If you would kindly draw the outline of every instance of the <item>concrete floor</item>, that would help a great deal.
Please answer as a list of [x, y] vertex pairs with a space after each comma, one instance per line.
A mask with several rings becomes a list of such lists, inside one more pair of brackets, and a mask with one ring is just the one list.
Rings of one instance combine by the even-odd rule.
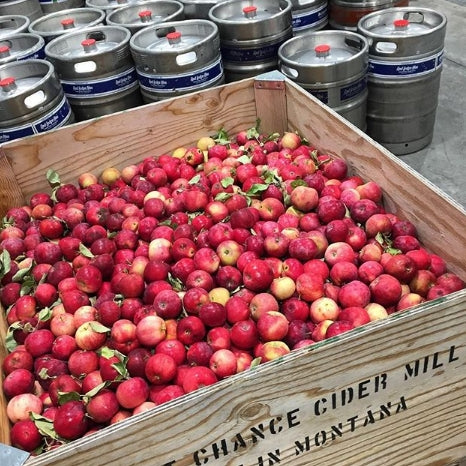
[[466, 0], [410, 0], [410, 6], [417, 6], [429, 8], [442, 13], [447, 17], [447, 25], [443, 66], [433, 138], [431, 144], [422, 150], [411, 154], [400, 156], [400, 159], [422, 175], [456, 201], [466, 209], [466, 135], [465, 118], [466, 110], [465, 106], [466, 80]]

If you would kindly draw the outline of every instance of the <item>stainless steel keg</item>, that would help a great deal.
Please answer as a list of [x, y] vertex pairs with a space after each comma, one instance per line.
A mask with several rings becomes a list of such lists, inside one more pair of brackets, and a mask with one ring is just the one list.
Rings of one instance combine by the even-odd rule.
[[0, 17], [0, 39], [2, 39], [10, 36], [16, 34], [23, 32], [27, 32], [30, 22], [29, 18], [23, 15], [5, 15]]
[[73, 122], [74, 120], [73, 114], [52, 64], [45, 60], [32, 59], [24, 61], [16, 61], [0, 66], [0, 142], [2, 143], [35, 134], [51, 130]]
[[309, 33], [303, 36], [297, 36], [285, 42], [278, 51], [280, 71], [360, 129], [365, 130], [366, 124], [368, 49], [367, 40], [359, 34], [349, 31], [318, 31]]
[[84, 120], [116, 112], [137, 106], [142, 103], [135, 69], [129, 48], [129, 40], [131, 36], [129, 30], [120, 26], [94, 26], [60, 36], [48, 43], [45, 48], [46, 57], [54, 66], [77, 120]]
[[368, 134], [395, 154], [402, 155], [417, 151], [428, 145], [432, 141], [439, 90], [447, 20], [443, 14], [430, 9], [407, 7], [384, 10], [368, 15], [361, 19], [358, 25], [359, 33], [366, 37], [369, 43], [368, 97], [367, 108], [367, 128]]
[[53, 13], [59, 11], [70, 9], [79, 8], [83, 7], [85, 4], [84, 0], [40, 0], [41, 7], [44, 14], [48, 14]]
[[130, 48], [136, 67], [142, 95], [145, 102], [151, 102], [219, 85], [224, 83], [224, 75], [220, 49], [220, 40], [217, 26], [211, 21], [199, 19], [164, 23], [145, 28], [133, 35], [130, 41]]
[[211, 7], [223, 0], [180, 0], [184, 6], [184, 13], [186, 19], [209, 19], [208, 13]]
[[45, 42], [43, 38], [37, 34], [27, 33], [19, 33], [3, 39], [0, 39], [0, 64], [4, 64], [12, 61], [32, 59], [45, 59]]
[[348, 30], [355, 32], [357, 31], [358, 22], [363, 16], [379, 10], [395, 7], [403, 7], [409, 5], [409, 0], [329, 0], [329, 23], [332, 28]]
[[118, 25], [129, 29], [132, 34], [145, 27], [164, 22], [184, 20], [183, 4], [175, 0], [155, 0], [141, 3], [130, 4], [121, 8], [113, 10], [106, 16], [106, 25]]
[[218, 3], [209, 10], [209, 19], [217, 24], [220, 32], [222, 60], [224, 64], [226, 81], [233, 81], [254, 76], [258, 74], [276, 69], [278, 61], [278, 50], [281, 44], [293, 36], [291, 4], [290, 0], [256, 0], [253, 5], [249, 0], [228, 0]]
[[291, 0], [292, 8], [292, 20], [293, 34], [298, 35], [304, 33], [323, 29], [328, 23], [328, 0]]
[[40, 4], [39, 0], [2, 0], [0, 3], [0, 15], [23, 15], [27, 17], [31, 21], [35, 20], [43, 15], [43, 11]]
[[28, 27], [29, 32], [41, 35], [48, 42], [55, 38], [67, 33], [77, 30], [98, 25], [103, 23], [105, 19], [105, 13], [101, 10], [94, 8], [80, 8], [64, 10], [48, 14], [32, 22]]
[[132, 4], [138, 3], [142, 3], [146, 0], [85, 0], [86, 7], [99, 9], [105, 12], [106, 16], [115, 10]]

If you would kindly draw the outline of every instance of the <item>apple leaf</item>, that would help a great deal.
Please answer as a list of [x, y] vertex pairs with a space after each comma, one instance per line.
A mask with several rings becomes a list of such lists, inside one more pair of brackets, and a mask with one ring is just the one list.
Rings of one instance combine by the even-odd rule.
[[200, 180], [200, 174], [193, 176], [189, 181], [188, 183], [191, 185], [197, 184]]
[[247, 191], [246, 195], [251, 196], [258, 194], [268, 189], [268, 185], [267, 184], [263, 184], [257, 183], [255, 185], [254, 183], [248, 191]]
[[48, 369], [46, 368], [42, 368], [39, 372], [37, 376], [43, 380], [45, 380], [51, 378], [53, 378], [48, 375]]
[[18, 282], [23, 282], [25, 278], [30, 272], [32, 267], [32, 262], [28, 267], [21, 269], [20, 269], [16, 272], [12, 278], [13, 281]]
[[5, 346], [8, 351], [8, 352], [12, 352], [17, 346], [17, 343], [14, 337], [14, 330], [20, 329], [24, 328], [21, 322], [17, 321], [10, 325], [7, 332], [5, 340]]
[[31, 420], [32, 420], [41, 434], [47, 437], [57, 440], [59, 439], [53, 427], [53, 421], [50, 419], [36, 413], [31, 412], [30, 415]]
[[250, 369], [252, 369], [258, 366], [259, 364], [260, 366], [261, 361], [261, 357], [258, 357], [252, 360], [250, 365]]
[[52, 309], [48, 307], [45, 307], [39, 311], [38, 320], [44, 322], [50, 320], [52, 316]]
[[280, 133], [275, 133], [277, 132], [273, 133], [272, 133], [268, 136], [267, 137], [264, 142], [271, 141], [278, 141], [280, 137]]
[[58, 401], [59, 405], [62, 405], [70, 401], [80, 401], [80, 395], [79, 393], [74, 391], [70, 392], [60, 392], [59, 390], [58, 395]]
[[251, 158], [248, 155], [244, 154], [242, 155], [236, 159], [236, 160], [242, 164], [246, 164], [251, 162]]
[[94, 255], [90, 250], [90, 249], [86, 247], [83, 243], [80, 243], [79, 248], [79, 252], [85, 257], [89, 258], [93, 258], [94, 256]]
[[105, 359], [109, 359], [114, 356], [115, 356], [115, 350], [112, 349], [106, 346], [103, 346], [99, 351], [100, 356], [104, 357]]
[[57, 187], [61, 185], [61, 183], [59, 175], [55, 170], [51, 169], [49, 169], [48, 171], [47, 169], [46, 177], [49, 184], [52, 188]]
[[93, 331], [99, 333], [105, 333], [111, 330], [107, 327], [96, 321], [93, 321], [89, 323], [90, 326]]
[[129, 376], [129, 372], [127, 369], [126, 365], [126, 361], [120, 361], [122, 362], [112, 364], [111, 366], [116, 370], [121, 377], [119, 378], [123, 379], [127, 379]]
[[98, 394], [101, 390], [107, 387], [110, 383], [111, 382], [105, 381], [95, 387], [84, 394], [85, 399], [86, 398], [91, 398]]
[[234, 179], [231, 177], [225, 177], [227, 178], [223, 178], [220, 182], [223, 188], [226, 188], [234, 184]]
[[255, 139], [259, 138], [260, 134], [259, 132], [260, 124], [261, 120], [259, 119], [260, 118], [256, 119], [256, 125], [253, 127], [248, 129], [247, 132], [247, 138], [250, 139]]
[[215, 200], [223, 202], [230, 198], [232, 195], [231, 193], [227, 193], [223, 192], [225, 193], [219, 193], [215, 196]]
[[230, 139], [225, 129], [222, 127], [213, 137], [213, 138], [217, 144], [220, 144], [225, 145], [230, 143]]
[[11, 257], [9, 253], [5, 248], [1, 253], [0, 256], [0, 278], [1, 278], [7, 274], [11, 269]]
[[296, 179], [291, 182], [291, 186], [293, 189], [299, 186], [308, 186], [308, 185], [304, 180], [300, 179]]

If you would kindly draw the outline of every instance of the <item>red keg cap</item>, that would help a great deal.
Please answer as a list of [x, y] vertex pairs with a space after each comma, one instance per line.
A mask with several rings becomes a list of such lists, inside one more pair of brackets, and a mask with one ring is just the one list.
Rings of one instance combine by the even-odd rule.
[[395, 28], [399, 29], [403, 29], [407, 27], [409, 23], [410, 22], [406, 19], [396, 19], [398, 20], [394, 20], [393, 25], [394, 23]]
[[74, 26], [74, 19], [72, 18], [66, 18], [62, 20], [61, 21], [61, 25], [65, 28], [75, 27]]
[[0, 54], [4, 54], [8, 52], [9, 52], [10, 48], [6, 45], [2, 46], [0, 46]]
[[138, 13], [140, 14], [138, 14], [140, 18], [146, 17], [150, 17], [152, 16], [152, 12], [149, 10], [144, 10], [140, 12]]
[[169, 41], [177, 41], [177, 40], [181, 39], [181, 32], [177, 31], [175, 31], [167, 34], [166, 37]]
[[15, 83], [15, 78], [13, 77], [7, 77], [0, 80], [0, 87], [6, 87], [10, 86]]
[[245, 16], [249, 18], [256, 16], [257, 8], [256, 6], [250, 5], [252, 6], [247, 6], [242, 9], [244, 10], [242, 10]]
[[325, 57], [329, 55], [330, 49], [330, 45], [326, 44], [320, 44], [316, 46], [315, 47], [314, 49], [317, 57]]
[[93, 38], [87, 38], [89, 39], [85, 39], [81, 42], [81, 46], [82, 45], [87, 47], [95, 44], [96, 40]]

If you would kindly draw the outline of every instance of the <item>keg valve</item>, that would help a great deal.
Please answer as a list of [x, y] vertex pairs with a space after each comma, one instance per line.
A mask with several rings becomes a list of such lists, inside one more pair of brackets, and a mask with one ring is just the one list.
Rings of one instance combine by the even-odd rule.
[[6, 45], [0, 47], [0, 58], [5, 58], [10, 56], [10, 48]]
[[90, 38], [82, 41], [81, 44], [83, 46], [84, 52], [89, 53], [97, 50], [96, 41], [95, 39], [91, 38]]
[[74, 20], [75, 19], [70, 18], [66, 18], [61, 21], [61, 24], [64, 30], [72, 29], [75, 27]]
[[398, 19], [393, 22], [396, 31], [403, 31], [407, 30], [409, 23], [410, 22], [406, 19]]
[[167, 34], [166, 37], [170, 45], [176, 45], [181, 43], [181, 32], [175, 31]]
[[147, 23], [151, 22], [152, 18], [152, 14], [150, 10], [144, 10], [139, 13], [139, 17], [142, 23]]
[[326, 44], [320, 44], [322, 45], [318, 45], [314, 48], [317, 57], [322, 58], [328, 57], [330, 53], [330, 46]]
[[0, 86], [2, 90], [2, 92], [7, 93], [15, 90], [17, 87], [15, 80], [15, 78], [11, 77], [7, 77], [1, 80], [0, 81]]
[[247, 6], [243, 8], [243, 10], [244, 16], [249, 19], [255, 18], [257, 15], [257, 7], [255, 6]]

